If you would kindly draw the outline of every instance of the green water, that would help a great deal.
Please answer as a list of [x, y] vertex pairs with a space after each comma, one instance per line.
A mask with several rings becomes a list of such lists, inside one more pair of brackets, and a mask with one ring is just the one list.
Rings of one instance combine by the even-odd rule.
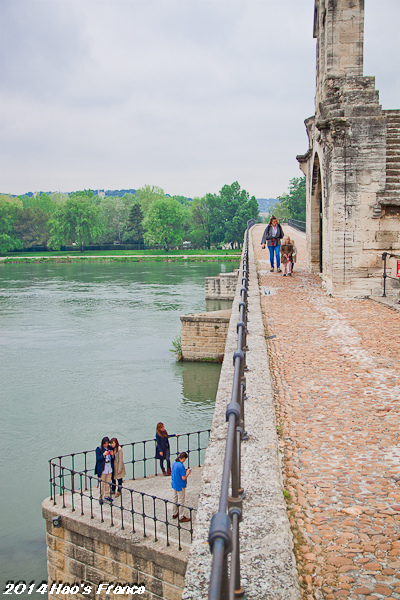
[[211, 422], [220, 369], [219, 365], [195, 363], [176, 363], [170, 349], [172, 340], [180, 334], [180, 314], [223, 308], [220, 303], [206, 303], [204, 296], [204, 278], [238, 267], [233, 264], [204, 263], [188, 264], [164, 263], [93, 263], [87, 264], [0, 265], [0, 371], [2, 452], [1, 457], [1, 514], [2, 543], [0, 549], [1, 587], [9, 579], [46, 580], [45, 531], [40, 502], [48, 495], [48, 459], [53, 456], [95, 448], [104, 435], [115, 436], [123, 443], [154, 437], [155, 424], [162, 420], [170, 433], [181, 433], [209, 428]]

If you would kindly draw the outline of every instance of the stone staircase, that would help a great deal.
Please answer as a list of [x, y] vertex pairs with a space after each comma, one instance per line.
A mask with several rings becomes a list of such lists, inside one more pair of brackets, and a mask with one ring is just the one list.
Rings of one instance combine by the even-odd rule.
[[386, 188], [384, 193], [379, 200], [380, 204], [400, 206], [400, 110], [386, 110], [382, 112], [386, 115], [387, 121], [387, 135], [386, 158]]

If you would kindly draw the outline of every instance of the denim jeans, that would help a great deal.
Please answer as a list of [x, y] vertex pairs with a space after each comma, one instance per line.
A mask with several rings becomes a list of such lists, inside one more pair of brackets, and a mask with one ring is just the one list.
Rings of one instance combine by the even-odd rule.
[[274, 268], [274, 253], [276, 257], [276, 265], [279, 270], [280, 266], [280, 245], [276, 246], [268, 246], [269, 251], [270, 255], [270, 260], [271, 268]]

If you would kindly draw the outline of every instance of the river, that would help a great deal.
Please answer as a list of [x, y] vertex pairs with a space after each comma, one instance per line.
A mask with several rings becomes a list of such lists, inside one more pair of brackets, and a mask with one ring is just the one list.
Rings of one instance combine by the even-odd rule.
[[177, 363], [170, 351], [173, 339], [180, 335], [180, 314], [224, 308], [220, 303], [206, 302], [204, 296], [204, 278], [238, 267], [233, 263], [120, 263], [84, 262], [69, 264], [25, 264], [1, 265], [0, 317], [1, 447], [1, 507], [2, 541], [0, 549], [0, 575], [2, 588], [7, 580], [46, 580], [45, 525], [41, 515], [41, 502], [48, 494], [48, 459], [54, 456], [95, 448], [104, 435], [116, 436], [122, 444], [154, 437], [156, 423], [163, 420], [169, 433], [181, 433], [208, 428], [211, 422], [220, 369], [220, 365], [197, 363]]

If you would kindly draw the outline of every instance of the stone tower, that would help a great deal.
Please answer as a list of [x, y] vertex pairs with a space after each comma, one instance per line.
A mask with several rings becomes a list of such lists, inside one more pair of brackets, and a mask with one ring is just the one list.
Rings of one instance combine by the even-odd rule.
[[363, 77], [364, 0], [315, 0], [314, 33], [317, 43], [315, 115], [305, 120], [310, 150], [297, 158], [307, 179], [307, 260], [310, 271], [321, 273], [326, 289], [332, 294], [353, 297], [379, 293], [382, 273], [382, 251], [400, 253], [400, 110], [382, 111], [374, 77]]

